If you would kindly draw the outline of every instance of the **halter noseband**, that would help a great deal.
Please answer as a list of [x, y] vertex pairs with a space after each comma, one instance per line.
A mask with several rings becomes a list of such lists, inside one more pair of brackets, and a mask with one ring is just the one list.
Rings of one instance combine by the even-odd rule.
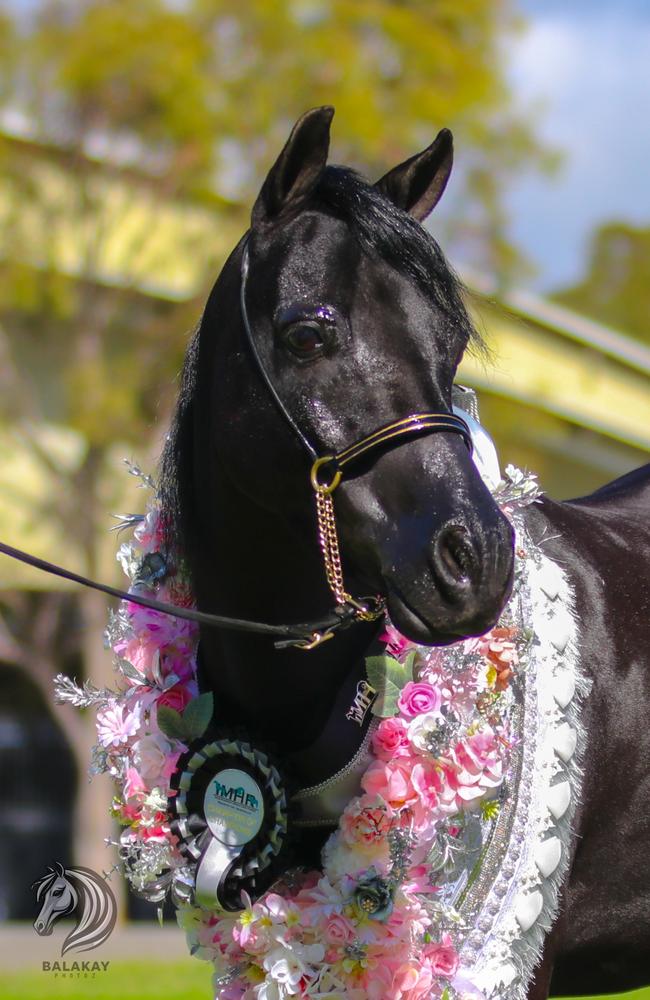
[[[244, 245], [241, 269], [240, 304], [246, 338], [257, 369], [280, 413], [311, 458], [310, 482], [315, 494], [319, 541], [324, 560], [326, 577], [336, 603], [336, 611], [347, 609], [358, 620], [372, 621], [381, 617], [385, 611], [385, 601], [379, 596], [358, 600], [347, 592], [344, 585], [332, 495], [348, 470], [360, 459], [370, 457], [389, 446], [399, 445], [409, 440], [440, 431], [459, 433], [472, 454], [472, 442], [469, 427], [462, 418], [452, 413], [416, 413], [382, 426], [370, 434], [338, 452], [320, 456], [281, 399], [261, 358], [254, 339], [246, 305], [246, 288], [249, 271], [248, 237]], [[300, 648], [311, 649], [333, 636], [334, 632], [327, 629], [314, 632], [311, 640], [300, 644]], [[327, 482], [321, 478], [328, 471]]]

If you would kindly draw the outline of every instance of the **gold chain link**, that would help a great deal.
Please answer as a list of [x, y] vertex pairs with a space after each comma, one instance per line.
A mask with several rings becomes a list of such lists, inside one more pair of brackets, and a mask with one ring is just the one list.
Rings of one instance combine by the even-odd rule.
[[375, 621], [383, 616], [385, 609], [383, 600], [379, 598], [367, 599], [365, 604], [352, 597], [345, 589], [332, 493], [340, 481], [341, 475], [337, 470], [335, 477], [329, 485], [319, 483], [317, 476], [318, 467], [331, 459], [318, 459], [314, 466], [311, 479], [315, 493], [318, 527], [318, 538], [324, 561], [327, 582], [334, 596], [337, 606], [353, 606], [358, 619], [366, 621]]
[[343, 605], [352, 601], [351, 596], [345, 591], [332, 495], [319, 488], [316, 492], [316, 499], [319, 541], [324, 560], [327, 582], [335, 598], [337, 605]]

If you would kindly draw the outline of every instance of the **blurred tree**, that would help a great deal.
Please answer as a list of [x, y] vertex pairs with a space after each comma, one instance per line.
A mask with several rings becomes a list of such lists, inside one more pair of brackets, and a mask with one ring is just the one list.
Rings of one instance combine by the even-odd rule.
[[616, 328], [646, 343], [650, 343], [650, 228], [637, 228], [622, 222], [610, 222], [598, 228], [591, 239], [587, 269], [584, 278], [572, 287], [558, 291], [553, 296], [558, 302]]
[[[333, 156], [375, 175], [430, 142], [439, 127], [450, 124], [457, 134], [464, 164], [456, 190], [465, 194], [455, 233], [476, 248], [474, 263], [501, 272], [514, 268], [517, 255], [505, 239], [501, 193], [512, 171], [545, 158], [522, 114], [514, 110], [504, 73], [503, 40], [516, 26], [509, 0], [170, 0], [39, 0], [24, 9], [0, 1], [0, 235], [0, 354], [4, 364], [0, 418], [23, 427], [24, 437], [55, 482], [43, 513], [57, 518], [84, 573], [98, 573], [98, 534], [107, 504], [100, 500], [107, 448], [120, 439], [146, 453], [162, 397], [163, 420], [171, 401], [170, 382], [180, 363], [186, 332], [218, 262], [246, 225], [251, 200], [296, 117], [308, 107], [328, 102], [337, 106]], [[101, 685], [108, 666], [98, 641], [104, 619], [104, 600], [91, 593], [81, 596], [83, 658], [88, 676]], [[73, 428], [85, 442], [83, 454], [72, 470], [56, 462], [35, 431], [44, 420]], [[81, 783], [78, 824], [84, 863], [93, 863], [97, 806], [92, 799], [104, 786]], [[180, 296], [170, 293], [169, 255], [199, 262]], [[178, 204], [185, 223], [179, 232], [164, 221], [171, 203]], [[38, 657], [25, 654], [23, 667], [35, 670]], [[195, 212], [202, 212], [203, 225], [190, 225]], [[9, 622], [10, 637], [22, 641]]]

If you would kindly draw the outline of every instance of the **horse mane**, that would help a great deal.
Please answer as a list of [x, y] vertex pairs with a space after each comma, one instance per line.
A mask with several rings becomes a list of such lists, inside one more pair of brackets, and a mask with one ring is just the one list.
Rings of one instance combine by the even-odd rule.
[[[463, 301], [463, 287], [434, 238], [420, 223], [396, 206], [352, 169], [331, 165], [325, 168], [311, 196], [311, 202], [317, 208], [345, 221], [364, 251], [370, 256], [378, 257], [415, 282], [424, 295], [433, 299], [457, 342], [470, 346], [474, 353], [487, 359], [489, 351], [470, 319]], [[207, 317], [213, 320], [219, 311], [220, 288], [226, 265], [206, 305], [203, 317], [190, 342], [181, 373], [177, 406], [161, 457], [158, 479], [165, 551], [171, 564], [183, 562], [200, 547], [194, 507], [195, 407], [197, 401], [198, 371], [202, 329]], [[234, 249], [228, 263], [238, 260], [238, 248]], [[191, 559], [184, 569], [191, 579]]]

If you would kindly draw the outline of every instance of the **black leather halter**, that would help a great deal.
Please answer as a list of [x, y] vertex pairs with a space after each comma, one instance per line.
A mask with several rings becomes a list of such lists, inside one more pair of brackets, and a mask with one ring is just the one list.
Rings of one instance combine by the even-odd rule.
[[[242, 318], [247, 341], [257, 368], [277, 408], [312, 460], [311, 481], [316, 493], [327, 494], [333, 492], [349, 469], [355, 462], [391, 445], [438, 431], [460, 433], [471, 453], [472, 443], [469, 428], [463, 419], [451, 413], [423, 413], [413, 414], [382, 427], [337, 453], [320, 456], [287, 409], [278, 394], [260, 357], [251, 328], [246, 305], [246, 287], [249, 268], [247, 240], [243, 248], [240, 297]], [[315, 635], [328, 638], [338, 630], [363, 619], [364, 606], [353, 600], [349, 606], [337, 606], [330, 614], [312, 622], [289, 625], [275, 625], [231, 618], [169, 604], [135, 592], [129, 592], [101, 583], [25, 552], [0, 541], [0, 553], [43, 571], [127, 601], [203, 625], [274, 637], [276, 649], [291, 646], [313, 649]], [[322, 482], [321, 474], [328, 471], [330, 479], [327, 483]]]

